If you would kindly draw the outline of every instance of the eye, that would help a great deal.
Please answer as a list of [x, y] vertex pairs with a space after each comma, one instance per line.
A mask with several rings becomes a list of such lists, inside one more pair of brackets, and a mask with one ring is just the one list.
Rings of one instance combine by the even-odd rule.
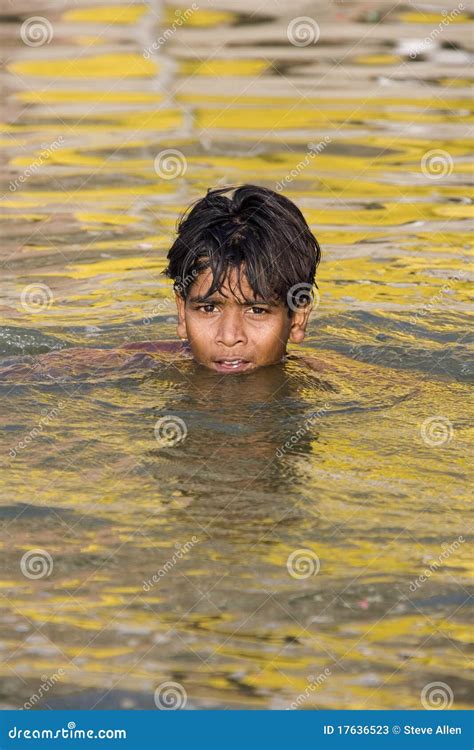
[[260, 315], [268, 313], [269, 311], [265, 308], [257, 306], [253, 306], [249, 309], [251, 310], [253, 314]]
[[206, 313], [212, 313], [216, 307], [214, 304], [210, 303], [205, 303], [207, 304], [199, 305], [197, 309]]

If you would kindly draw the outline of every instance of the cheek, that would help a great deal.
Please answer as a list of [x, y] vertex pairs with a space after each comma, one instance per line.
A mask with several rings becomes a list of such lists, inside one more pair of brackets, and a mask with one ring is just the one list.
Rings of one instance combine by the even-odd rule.
[[212, 340], [212, 335], [213, 337], [211, 326], [205, 321], [199, 320], [192, 316], [188, 316], [186, 320], [186, 326], [189, 339], [197, 346], [204, 348], [209, 345]]
[[258, 330], [254, 333], [255, 340], [268, 349], [274, 349], [280, 347], [284, 347], [287, 341], [288, 337], [289, 328], [284, 321], [270, 321], [266, 324], [260, 326]]

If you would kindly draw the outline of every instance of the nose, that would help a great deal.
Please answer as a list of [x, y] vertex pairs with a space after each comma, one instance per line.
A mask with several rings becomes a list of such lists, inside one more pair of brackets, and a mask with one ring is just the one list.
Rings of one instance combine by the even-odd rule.
[[216, 343], [230, 348], [237, 345], [246, 343], [246, 339], [243, 322], [241, 318], [240, 310], [223, 310], [220, 316], [216, 336]]

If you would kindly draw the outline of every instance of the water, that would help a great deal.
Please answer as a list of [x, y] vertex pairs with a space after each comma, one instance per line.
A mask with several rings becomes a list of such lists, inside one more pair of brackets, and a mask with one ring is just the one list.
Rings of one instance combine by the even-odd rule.
[[[288, 16], [280, 3], [254, 4], [240, 0], [236, 14], [229, 5], [194, 11], [183, 26], [175, 6], [35, 4], [34, 13], [51, 23], [53, 39], [39, 47], [22, 43], [19, 28], [33, 7], [1, 23], [7, 49], [3, 203], [1, 372], [3, 577], [1, 585], [2, 707], [152, 708], [164, 682], [173, 681], [174, 698], [189, 708], [420, 708], [422, 688], [442, 681], [443, 699], [461, 709], [469, 704], [469, 684], [463, 672], [469, 644], [468, 406], [469, 256], [468, 69], [470, 38], [465, 14], [443, 15], [443, 5], [336, 3], [313, 8], [320, 32], [318, 43], [300, 47], [287, 41]], [[178, 214], [211, 185], [249, 182], [283, 189], [303, 210], [323, 248], [319, 300], [305, 345], [290, 351], [318, 358], [320, 371], [311, 371], [297, 359], [242, 377], [220, 377], [171, 356], [80, 354], [70, 348], [100, 349], [175, 336], [175, 313], [168, 283], [161, 274]], [[307, 6], [291, 6], [295, 16], [308, 14]], [[182, 439], [170, 446], [162, 442], [171, 433]], [[167, 148], [180, 152], [165, 162]], [[169, 28], [166, 44], [156, 41]]]

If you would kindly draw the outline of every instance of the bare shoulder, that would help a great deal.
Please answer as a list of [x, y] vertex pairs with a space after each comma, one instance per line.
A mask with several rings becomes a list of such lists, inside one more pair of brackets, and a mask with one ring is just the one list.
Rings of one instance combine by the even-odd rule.
[[75, 347], [53, 351], [35, 356], [18, 357], [0, 367], [0, 380], [12, 382], [58, 381], [66, 382], [77, 378], [82, 379], [92, 376], [109, 377], [118, 373], [129, 372], [138, 372], [154, 366], [161, 361], [166, 362], [173, 360], [186, 359], [188, 355], [187, 350], [181, 341], [168, 340], [126, 343], [112, 349]]
[[287, 355], [287, 360], [294, 363], [306, 370], [309, 370], [320, 374], [323, 373], [328, 374], [332, 372], [344, 371], [351, 363], [350, 359], [330, 350], [320, 350], [310, 354], [306, 352], [292, 352]]
[[386, 398], [403, 399], [413, 396], [423, 388], [424, 376], [415, 371], [398, 369], [377, 363], [373, 363], [357, 360], [338, 352], [324, 349], [314, 353], [302, 352], [293, 352], [288, 356], [288, 360], [308, 374], [312, 373], [316, 381], [322, 381], [340, 394], [352, 395], [357, 398], [364, 397], [372, 401]]
[[307, 370], [325, 374], [334, 373], [347, 374], [351, 376], [356, 377], [362, 373], [381, 373], [390, 373], [401, 378], [410, 377], [409, 371], [403, 370], [396, 370], [390, 367], [377, 363], [352, 358], [342, 353], [333, 350], [325, 349], [319, 349], [313, 353], [303, 352], [291, 352], [287, 358]]
[[147, 353], [152, 353], [159, 352], [171, 354], [179, 354], [186, 355], [188, 352], [188, 348], [184, 342], [178, 340], [171, 339], [167, 340], [149, 341], [125, 343], [116, 348], [120, 351], [139, 351]]
[[322, 356], [305, 355], [292, 353], [287, 356], [287, 360], [295, 363], [307, 369], [320, 373], [327, 371], [331, 369], [331, 365], [327, 358], [324, 357], [324, 353]]

